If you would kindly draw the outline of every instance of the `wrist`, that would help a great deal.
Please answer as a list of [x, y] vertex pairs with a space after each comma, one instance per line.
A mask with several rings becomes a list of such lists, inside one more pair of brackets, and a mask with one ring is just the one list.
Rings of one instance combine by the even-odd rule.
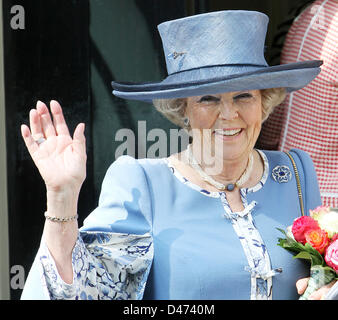
[[73, 216], [77, 214], [77, 206], [79, 194], [79, 189], [78, 191], [71, 188], [65, 188], [62, 190], [57, 190], [59, 191], [47, 189], [47, 207], [46, 211], [47, 211], [49, 215], [54, 216], [62, 217], [67, 216]]
[[77, 214], [73, 216], [63, 217], [53, 216], [47, 215], [50, 213], [46, 212], [45, 211], [45, 215], [44, 213], [46, 219], [53, 222], [68, 222], [73, 221], [78, 219], [78, 215]]
[[80, 191], [82, 184], [74, 183], [66, 183], [62, 185], [58, 186], [56, 186], [50, 185], [46, 183], [46, 188], [47, 194], [50, 194], [54, 196], [54, 195], [59, 197], [62, 196], [66, 196], [76, 194], [78, 194]]

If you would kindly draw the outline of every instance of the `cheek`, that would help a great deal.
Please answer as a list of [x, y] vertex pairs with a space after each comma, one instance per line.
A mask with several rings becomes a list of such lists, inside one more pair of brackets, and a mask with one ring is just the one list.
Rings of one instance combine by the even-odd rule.
[[257, 134], [258, 136], [261, 129], [262, 123], [262, 114], [261, 107], [259, 106], [255, 106], [257, 107], [251, 109], [250, 112], [246, 113], [244, 117], [244, 121], [246, 122], [248, 126], [252, 131], [252, 133], [256, 136]]
[[212, 127], [217, 118], [217, 114], [211, 110], [205, 109], [200, 108], [198, 111], [193, 109], [190, 115], [190, 121], [192, 128], [205, 129], [213, 128]]
[[255, 129], [259, 131], [261, 130], [262, 122], [262, 118], [261, 116], [257, 118], [255, 122]]

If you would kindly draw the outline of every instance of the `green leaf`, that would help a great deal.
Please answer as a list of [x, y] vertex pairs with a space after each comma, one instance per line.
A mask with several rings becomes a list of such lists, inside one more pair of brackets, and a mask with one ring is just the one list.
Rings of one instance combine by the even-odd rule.
[[306, 243], [305, 246], [306, 251], [310, 253], [312, 257], [312, 265], [322, 265], [322, 267], [325, 263], [323, 258], [321, 254], [308, 243]]
[[301, 251], [301, 252], [297, 254], [297, 255], [292, 258], [295, 258], [306, 259], [312, 261], [312, 257], [310, 253], [305, 251]]
[[286, 237], [288, 238], [284, 239], [279, 238], [277, 244], [285, 249], [286, 249], [293, 252], [298, 252], [303, 251], [305, 250], [304, 246], [300, 243], [299, 243], [293, 239]]
[[287, 233], [284, 230], [277, 228], [280, 232], [284, 234], [286, 238], [279, 238], [278, 241], [277, 245], [278, 245], [287, 250], [293, 253], [297, 253], [297, 255], [293, 257], [295, 258], [299, 258], [303, 259], [310, 260], [312, 266], [317, 265], [321, 265], [321, 266], [325, 265], [324, 259], [323, 258], [321, 254], [308, 243], [304, 245], [298, 242], [292, 238], [288, 237]]
[[323, 266], [322, 268], [325, 272], [332, 273], [336, 276], [338, 276], [338, 275], [334, 269], [326, 265], [327, 266]]
[[287, 236], [286, 232], [282, 229], [278, 228], [275, 228], [282, 233], [286, 236]]
[[294, 258], [297, 258], [309, 260], [311, 261], [311, 266], [323, 266], [324, 264], [324, 260], [323, 258], [318, 251], [313, 248], [312, 246], [307, 243], [304, 247], [305, 249], [305, 250], [298, 253]]

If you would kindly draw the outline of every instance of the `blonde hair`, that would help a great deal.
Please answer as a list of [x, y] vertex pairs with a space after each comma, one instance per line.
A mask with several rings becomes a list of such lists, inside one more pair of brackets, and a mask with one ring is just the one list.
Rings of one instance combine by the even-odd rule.
[[[191, 129], [189, 125], [185, 125], [184, 120], [185, 116], [186, 102], [186, 98], [178, 98], [174, 99], [157, 99], [152, 101], [156, 109], [161, 113], [169, 120], [180, 127], [184, 128], [189, 131]], [[285, 88], [270, 88], [260, 90], [262, 99], [262, 123], [266, 120], [276, 106], [283, 102], [285, 98], [286, 94]]]
[[270, 88], [268, 89], [263, 89], [259, 91], [261, 91], [262, 99], [262, 122], [264, 122], [274, 110], [274, 108], [283, 102], [286, 96], [286, 89], [284, 88]]

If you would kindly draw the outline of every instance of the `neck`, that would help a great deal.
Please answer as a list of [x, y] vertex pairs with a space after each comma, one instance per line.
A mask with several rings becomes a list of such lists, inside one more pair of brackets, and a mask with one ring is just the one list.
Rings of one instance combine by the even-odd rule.
[[242, 154], [241, 156], [235, 158], [225, 159], [222, 154], [218, 154], [212, 155], [211, 152], [207, 152], [206, 151], [193, 145], [190, 146], [193, 156], [198, 163], [201, 169], [208, 175], [218, 182], [225, 184], [234, 183], [238, 181], [241, 177], [248, 166], [249, 158], [252, 150]]

